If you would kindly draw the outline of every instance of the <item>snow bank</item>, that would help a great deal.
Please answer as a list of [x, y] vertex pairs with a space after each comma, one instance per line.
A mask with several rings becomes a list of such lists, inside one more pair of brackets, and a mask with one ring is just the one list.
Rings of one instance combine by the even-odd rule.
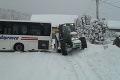
[[[120, 59], [120, 48], [117, 47], [111, 44], [109, 44], [107, 49], [104, 50], [101, 45], [101, 48], [99, 45], [99, 49], [93, 50], [92, 52], [94, 53], [90, 56], [92, 56], [90, 60], [89, 58], [88, 64], [89, 63], [93, 69], [93, 70], [96, 74], [100, 75], [101, 79], [104, 80], [120, 80], [120, 75], [119, 77], [120, 73], [120, 66], [119, 68], [120, 64], [120, 61], [119, 63]], [[85, 54], [90, 54], [88, 53], [87, 53]], [[97, 45], [96, 47], [98, 47]]]
[[26, 52], [22, 53], [18, 52], [0, 52], [0, 80], [120, 80], [120, 57], [120, 48], [119, 48], [114, 45], [110, 44], [106, 45], [109, 47], [105, 49], [104, 49], [103, 45], [96, 45], [88, 43], [88, 48], [81, 51], [77, 50], [79, 51], [76, 50], [68, 54], [70, 55], [66, 56], [62, 56], [62, 54], [57, 53], [53, 51], [54, 52], [48, 53], [50, 52], [43, 53], [45, 52]]

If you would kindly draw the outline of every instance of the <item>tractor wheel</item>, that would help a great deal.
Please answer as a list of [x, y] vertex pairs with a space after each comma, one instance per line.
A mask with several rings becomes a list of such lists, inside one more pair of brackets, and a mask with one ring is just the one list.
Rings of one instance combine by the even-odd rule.
[[62, 41], [61, 48], [62, 55], [67, 55], [67, 51], [66, 48], [65, 43], [66, 42]]

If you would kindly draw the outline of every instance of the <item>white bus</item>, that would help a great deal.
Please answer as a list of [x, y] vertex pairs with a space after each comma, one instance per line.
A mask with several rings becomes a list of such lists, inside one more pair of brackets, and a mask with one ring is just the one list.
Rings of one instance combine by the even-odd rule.
[[37, 50], [50, 50], [52, 47], [52, 30], [51, 23], [40, 22], [26, 21], [10, 20], [0, 20], [0, 50], [7, 50], [22, 51]]

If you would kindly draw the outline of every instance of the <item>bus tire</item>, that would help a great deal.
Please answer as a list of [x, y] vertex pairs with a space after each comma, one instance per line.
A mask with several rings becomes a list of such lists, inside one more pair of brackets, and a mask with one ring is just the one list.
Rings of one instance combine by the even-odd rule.
[[16, 43], [14, 46], [14, 51], [22, 51], [23, 53], [24, 49], [24, 45], [21, 43]]

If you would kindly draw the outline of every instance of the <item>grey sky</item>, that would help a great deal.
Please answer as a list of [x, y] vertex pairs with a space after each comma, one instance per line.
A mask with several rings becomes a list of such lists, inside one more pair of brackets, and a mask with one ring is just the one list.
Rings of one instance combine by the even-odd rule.
[[[8, 9], [12, 9], [22, 12], [33, 14], [70, 14], [79, 15], [84, 14], [84, 13], [89, 15], [93, 17], [91, 18], [95, 18], [96, 16], [95, 12], [96, 8], [95, 4], [95, 0], [0, 0], [0, 8]], [[100, 10], [99, 9], [100, 13], [100, 17], [105, 17], [106, 19], [113, 20], [120, 20], [120, 8], [114, 7], [107, 4], [101, 1], [108, 1], [106, 2], [111, 3], [116, 6], [120, 7], [120, 0], [101, 0], [100, 3], [100, 8], [99, 6]]]

